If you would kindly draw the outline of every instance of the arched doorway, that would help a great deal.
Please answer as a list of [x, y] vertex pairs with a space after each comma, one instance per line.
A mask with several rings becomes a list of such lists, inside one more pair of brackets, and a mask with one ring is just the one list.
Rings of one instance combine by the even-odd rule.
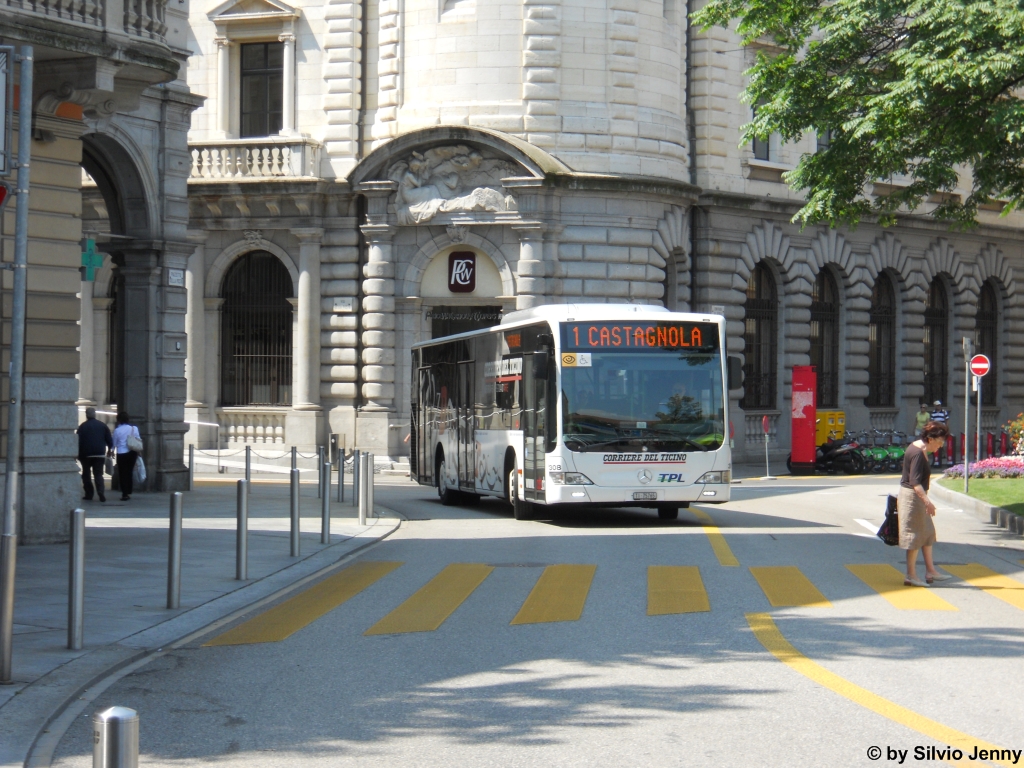
[[[178, 317], [185, 305], [184, 267], [191, 246], [175, 240], [174, 218], [160, 213], [161, 183], [140, 150], [114, 125], [109, 132], [83, 135], [81, 168], [87, 173], [83, 186], [83, 233], [104, 256], [103, 283], [94, 297], [92, 282], [82, 282], [82, 327], [91, 329], [88, 338], [82, 333], [80, 377], [85, 384], [80, 399], [128, 414], [142, 434], [148, 479], [144, 490], [180, 490], [188, 484], [183, 454], [186, 337]], [[103, 402], [93, 399], [101, 394]]]
[[229, 269], [224, 278], [221, 339], [221, 405], [228, 407], [243, 406], [272, 406], [291, 405], [292, 395], [292, 306], [288, 299], [293, 297], [292, 279], [287, 269], [275, 255], [265, 251], [254, 251], [241, 256]]

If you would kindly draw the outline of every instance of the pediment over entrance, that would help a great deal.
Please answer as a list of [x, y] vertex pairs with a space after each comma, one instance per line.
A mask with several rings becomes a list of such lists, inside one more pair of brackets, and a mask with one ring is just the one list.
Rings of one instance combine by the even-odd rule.
[[284, 19], [298, 18], [299, 13], [297, 9], [278, 0], [229, 0], [209, 12], [208, 17], [217, 24], [232, 21], [267, 19], [277, 18]]
[[403, 135], [378, 148], [353, 169], [348, 181], [358, 190], [359, 185], [378, 186], [384, 183], [394, 191], [391, 196], [398, 225], [413, 225], [518, 219], [518, 208], [513, 188], [524, 181], [531, 185], [544, 179], [550, 174], [570, 173], [566, 166], [542, 150], [516, 138], [495, 131], [457, 126], [441, 126]]
[[502, 179], [524, 175], [525, 168], [488, 148], [474, 148], [464, 144], [449, 144], [433, 147], [422, 152], [414, 150], [388, 167], [386, 171], [386, 178], [396, 183], [395, 204], [399, 224], [406, 225], [427, 223], [440, 213], [467, 213], [480, 212], [501, 213], [517, 211], [516, 200], [502, 187]]

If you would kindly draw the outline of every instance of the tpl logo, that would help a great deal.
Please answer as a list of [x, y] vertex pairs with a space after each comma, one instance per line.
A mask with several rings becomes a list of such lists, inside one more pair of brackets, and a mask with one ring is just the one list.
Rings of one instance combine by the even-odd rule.
[[658, 483], [686, 483], [683, 475], [679, 473], [660, 473], [658, 476]]
[[453, 293], [472, 293], [475, 289], [475, 276], [476, 254], [468, 251], [456, 251], [449, 254], [448, 261], [448, 290]]

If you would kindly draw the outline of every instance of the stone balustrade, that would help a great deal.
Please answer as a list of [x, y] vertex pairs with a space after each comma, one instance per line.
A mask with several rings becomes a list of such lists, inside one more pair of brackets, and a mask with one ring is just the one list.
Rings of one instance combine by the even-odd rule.
[[315, 178], [319, 176], [320, 144], [312, 139], [277, 137], [270, 137], [190, 144], [192, 167], [190, 179], [194, 181], [214, 182], [221, 181], [236, 181], [240, 179], [299, 178]]
[[284, 408], [217, 408], [216, 419], [220, 426], [220, 435], [221, 447], [249, 444], [253, 445], [266, 444], [286, 445], [286, 417], [288, 409]]
[[3, 0], [7, 8], [60, 20], [99, 28], [123, 26], [124, 32], [131, 36], [166, 43], [166, 0]]

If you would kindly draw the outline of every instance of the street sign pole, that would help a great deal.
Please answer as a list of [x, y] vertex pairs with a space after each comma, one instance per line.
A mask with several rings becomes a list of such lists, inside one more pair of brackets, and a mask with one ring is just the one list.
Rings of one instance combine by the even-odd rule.
[[981, 438], [982, 404], [982, 388], [981, 384], [982, 380], [982, 376], [974, 376], [974, 384], [977, 395], [976, 433], [976, 448], [975, 452], [976, 460], [981, 460]]
[[[6, 470], [2, 527], [0, 535], [0, 684], [10, 684], [12, 680], [12, 653], [17, 535], [18, 468], [21, 456], [21, 435], [23, 415], [24, 353], [25, 341], [27, 244], [29, 203], [33, 77], [33, 46], [22, 46], [20, 51], [19, 138], [18, 147], [17, 192], [11, 332]], [[6, 99], [13, 98], [13, 93], [7, 92]]]
[[969, 447], [970, 439], [969, 441], [970, 431], [969, 427], [970, 407], [970, 361], [973, 356], [973, 342], [970, 338], [965, 336], [963, 339], [963, 347], [965, 363], [965, 400], [964, 423], [964, 490], [965, 496], [968, 492], [969, 486], [969, 458], [970, 454]]

